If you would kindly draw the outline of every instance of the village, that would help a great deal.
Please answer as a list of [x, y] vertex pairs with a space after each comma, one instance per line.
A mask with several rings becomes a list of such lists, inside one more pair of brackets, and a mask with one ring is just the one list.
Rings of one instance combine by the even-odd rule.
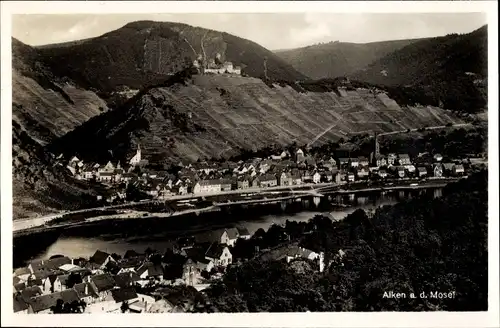
[[178, 163], [179, 170], [176, 174], [149, 169], [147, 160], [143, 159], [140, 145], [137, 145], [136, 154], [125, 164], [109, 162], [105, 164], [87, 163], [74, 156], [65, 165], [61, 154], [59, 158], [75, 178], [81, 180], [96, 181], [106, 186], [108, 191], [107, 195], [97, 197], [101, 200], [110, 203], [127, 199], [126, 188], [132, 186], [150, 198], [164, 200], [177, 195], [210, 195], [235, 190], [263, 190], [270, 188], [313, 185], [320, 183], [328, 183], [334, 185], [340, 185], [358, 182], [421, 179], [432, 178], [457, 177], [465, 175], [466, 168], [474, 164], [475, 159], [448, 159], [439, 154], [422, 153], [412, 159], [409, 154], [380, 154], [378, 144], [376, 140], [374, 150], [369, 156], [347, 157], [339, 157], [320, 155], [312, 155], [299, 148], [293, 154], [286, 150], [266, 158], [252, 158], [247, 160], [218, 162], [214, 161], [204, 161], [187, 164]]
[[[194, 311], [203, 290], [221, 278], [229, 266], [242, 264], [246, 258], [234, 256], [232, 252], [238, 240], [248, 240], [252, 238], [263, 238], [256, 235], [252, 236], [244, 226], [214, 231], [179, 239], [163, 254], [147, 248], [142, 255], [130, 249], [122, 256], [115, 253], [111, 254], [98, 250], [89, 258], [71, 258], [61, 255], [55, 255], [46, 260], [34, 260], [24, 267], [14, 270], [13, 278], [14, 292], [14, 312], [19, 313], [177, 313]], [[320, 273], [326, 268], [323, 252], [317, 253], [286, 241], [277, 247], [256, 251], [257, 255], [266, 260], [283, 260], [290, 264], [295, 261], [308, 261], [315, 264]], [[340, 249], [336, 257], [341, 258], [345, 253]]]

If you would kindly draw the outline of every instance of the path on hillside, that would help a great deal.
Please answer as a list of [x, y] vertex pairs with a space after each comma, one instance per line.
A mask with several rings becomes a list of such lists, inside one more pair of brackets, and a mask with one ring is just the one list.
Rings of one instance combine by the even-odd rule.
[[[457, 123], [459, 124], [454, 124], [450, 126], [444, 125], [426, 127], [425, 130], [429, 130], [440, 129], [450, 127], [461, 127], [470, 126], [473, 124], [469, 123]], [[309, 147], [322, 137], [324, 135], [337, 125], [339, 123], [335, 123], [319, 134], [310, 142], [309, 142], [307, 146]], [[378, 136], [383, 136], [404, 133], [409, 132], [413, 132], [417, 131], [422, 128], [415, 128], [413, 129], [408, 129], [389, 132], [378, 134]], [[368, 131], [361, 131], [364, 132], [371, 132], [367, 130]], [[349, 122], [352, 123], [358, 123], [356, 122]], [[355, 133], [358, 134], [360, 133]]]
[[[469, 123], [461, 123], [457, 124], [454, 124], [450, 126], [445, 125], [426, 127], [425, 130], [429, 130], [440, 129], [450, 127], [461, 127], [470, 126], [473, 124]], [[396, 134], [408, 132], [408, 129], [404, 130], [403, 130], [388, 132], [378, 134], [378, 136], [382, 136]], [[422, 128], [415, 128], [413, 129], [409, 129], [410, 132], [415, 132]]]

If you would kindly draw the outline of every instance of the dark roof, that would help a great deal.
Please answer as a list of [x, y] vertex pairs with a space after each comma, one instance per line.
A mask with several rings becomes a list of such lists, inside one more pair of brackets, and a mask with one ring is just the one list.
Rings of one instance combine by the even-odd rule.
[[125, 259], [129, 258], [138, 257], [142, 255], [142, 254], [137, 253], [135, 250], [127, 250], [125, 254], [124, 253], [124, 257]]
[[224, 230], [218, 229], [219, 230], [208, 231], [198, 234], [194, 236], [195, 238], [196, 243], [202, 243], [211, 242], [209, 243], [216, 242], [220, 242], [222, 234], [223, 234]]
[[140, 280], [140, 278], [138, 274], [134, 272], [126, 272], [116, 275], [114, 278], [116, 283], [118, 287], [124, 288], [129, 286], [133, 283]]
[[89, 259], [90, 261], [91, 262], [100, 265], [102, 265], [110, 255], [110, 254], [107, 253], [99, 250], [97, 250], [93, 256]]
[[111, 292], [112, 296], [116, 303], [121, 303], [125, 301], [128, 301], [133, 299], [138, 298], [138, 296], [134, 288], [132, 287], [126, 287], [128, 288], [123, 288], [113, 289]]
[[95, 286], [97, 290], [97, 292], [101, 292], [109, 290], [113, 288], [116, 284], [115, 280], [113, 278], [110, 274], [106, 273], [103, 274], [95, 275], [91, 277], [91, 279]]
[[78, 296], [76, 291], [72, 289], [68, 289], [61, 292], [54, 293], [40, 296], [33, 298], [30, 304], [32, 308], [35, 313], [45, 310], [49, 309], [57, 304], [57, 299], [62, 299], [64, 303], [70, 303], [74, 301], [78, 301], [80, 300]]
[[28, 303], [18, 294], [13, 294], [13, 305], [14, 313], [15, 313], [29, 309], [28, 308]]
[[250, 233], [246, 227], [238, 227], [235, 229], [237, 229], [240, 236], [246, 236], [250, 235]]
[[43, 294], [42, 290], [38, 286], [34, 286], [32, 287], [28, 287], [24, 289], [21, 293], [22, 297], [26, 300], [28, 300], [32, 298]]
[[225, 247], [228, 247], [217, 243], [213, 243], [205, 253], [206, 257], [212, 258], [216, 258], [216, 259], [220, 258], [222, 254]]
[[80, 298], [88, 297], [89, 296], [96, 297], [98, 296], [93, 288], [90, 283], [84, 282], [83, 283], [75, 284], [73, 287], [73, 288], [77, 293]]
[[231, 239], [237, 239], [238, 237], [238, 230], [235, 228], [229, 228], [227, 229], [226, 230], [227, 234], [230, 240]]
[[137, 273], [140, 277], [144, 272], [148, 271], [148, 277], [152, 277], [156, 276], [163, 275], [163, 267], [160, 265], [156, 264], [156, 265], [151, 262], [145, 262], [137, 271]]
[[129, 258], [119, 261], [120, 262], [116, 265], [120, 268], [136, 268], [143, 264], [145, 257], [135, 257], [133, 258]]
[[199, 247], [195, 247], [189, 248], [184, 250], [188, 259], [191, 259], [195, 261], [198, 261], [205, 258], [205, 254], [208, 247], [206, 248], [201, 247], [197, 246]]
[[71, 264], [72, 260], [68, 257], [64, 256], [62, 257], [58, 257], [46, 260], [40, 260], [32, 261], [31, 263], [33, 270], [33, 271], [46, 270], [56, 270], [61, 266], [65, 264]]
[[25, 289], [26, 288], [26, 284], [24, 283], [16, 283], [18, 284], [14, 284], [14, 287], [15, 291], [21, 291]]
[[28, 280], [27, 285], [31, 287], [32, 286], [41, 286], [43, 284], [42, 279], [30, 279], [32, 280]]
[[261, 182], [266, 181], [270, 181], [277, 180], [276, 176], [275, 176], [271, 174], [267, 174], [260, 176], [259, 179]]
[[19, 268], [15, 270], [14, 269], [14, 274], [15, 276], [19, 276], [27, 274], [30, 274], [31, 273], [28, 267], [21, 267], [23, 268]]
[[69, 274], [63, 274], [65, 275], [61, 275], [57, 276], [57, 278], [61, 283], [64, 287], [66, 285], [69, 277]]

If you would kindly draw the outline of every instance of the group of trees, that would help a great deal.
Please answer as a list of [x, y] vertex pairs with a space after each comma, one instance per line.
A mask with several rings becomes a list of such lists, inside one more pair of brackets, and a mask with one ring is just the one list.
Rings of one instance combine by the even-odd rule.
[[[444, 189], [443, 197], [434, 199], [426, 196], [406, 201], [393, 206], [381, 207], [369, 218], [363, 210], [358, 210], [339, 222], [333, 222], [328, 218], [316, 217], [307, 223], [289, 223], [283, 228], [273, 227], [267, 232], [258, 231], [248, 243], [275, 238], [269, 245], [289, 243], [276, 241], [281, 237], [280, 229], [286, 233], [288, 240], [298, 240], [301, 245], [317, 252], [324, 251], [326, 261], [332, 263], [324, 273], [320, 273], [311, 262], [305, 272], [299, 272], [285, 262], [267, 261], [251, 253], [247, 255], [250, 260], [241, 265], [231, 267], [221, 282], [213, 285], [207, 289], [208, 301], [215, 310], [224, 312], [291, 311], [477, 311], [487, 310], [487, 278], [487, 171], [481, 171]], [[252, 247], [244, 248], [239, 241], [233, 250], [236, 256], [242, 256], [243, 250], [249, 251]], [[405, 293], [405, 298], [385, 298], [383, 292]], [[437, 292], [447, 293], [454, 292], [453, 297], [443, 298], [432, 296]], [[341, 264], [335, 256], [341, 248], [345, 253]]]

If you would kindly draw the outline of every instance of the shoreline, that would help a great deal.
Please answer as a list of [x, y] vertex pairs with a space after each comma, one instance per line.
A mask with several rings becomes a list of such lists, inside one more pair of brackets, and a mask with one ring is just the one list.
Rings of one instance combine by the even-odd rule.
[[[106, 220], [126, 220], [135, 219], [166, 218], [186, 215], [194, 213], [202, 214], [207, 212], [220, 211], [222, 207], [234, 205], [246, 205], [239, 201], [222, 203], [214, 201], [210, 207], [187, 209], [181, 211], [169, 212], [152, 212], [120, 208], [141, 205], [154, 204], [177, 200], [177, 201], [210, 197], [229, 195], [253, 194], [262, 196], [262, 198], [248, 201], [248, 205], [253, 206], [258, 206], [303, 197], [323, 197], [325, 193], [329, 195], [336, 194], [342, 195], [347, 194], [355, 194], [365, 192], [383, 192], [401, 190], [412, 190], [434, 188], [442, 188], [448, 184], [467, 177], [461, 178], [448, 178], [428, 179], [424, 181], [419, 181], [418, 185], [412, 185], [418, 180], [411, 180], [395, 181], [394, 185], [390, 185], [370, 187], [366, 186], [359, 189], [353, 188], [361, 185], [366, 182], [347, 184], [324, 183], [308, 185], [298, 185], [296, 189], [301, 189], [315, 186], [316, 196], [312, 190], [292, 190], [294, 188], [272, 187], [258, 192], [253, 188], [241, 190], [234, 190], [215, 194], [197, 195], [181, 195], [175, 196], [166, 200], [151, 200], [90, 209], [80, 210], [74, 212], [64, 213], [56, 217], [52, 216], [42, 224], [22, 229], [13, 230], [13, 237], [27, 235], [49, 231], [66, 227], [75, 227]], [[63, 223], [52, 225], [46, 223], [54, 219], [61, 217], [61, 215], [68, 215], [88, 212], [93, 211], [105, 211], [108, 210], [114, 210], [122, 213], [92, 216], [76, 222], [69, 218], [67, 223]], [[279, 196], [275, 193], [291, 193], [294, 195]], [[265, 198], [270, 193], [277, 196], [276, 198]], [[301, 191], [301, 193], [294, 194], [295, 191]], [[343, 189], [346, 187], [352, 187], [348, 189]], [[318, 194], [319, 191], [322, 195]]]

